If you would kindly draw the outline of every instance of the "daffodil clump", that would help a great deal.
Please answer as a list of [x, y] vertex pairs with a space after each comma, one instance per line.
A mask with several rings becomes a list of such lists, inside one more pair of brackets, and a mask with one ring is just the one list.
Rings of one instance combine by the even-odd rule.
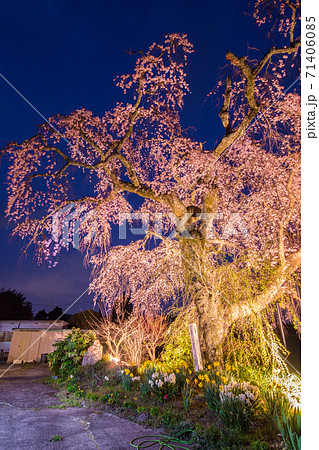
[[218, 361], [215, 361], [212, 365], [208, 365], [205, 371], [201, 371], [194, 379], [194, 385], [201, 390], [202, 390], [208, 406], [211, 409], [217, 411], [219, 410], [221, 401], [220, 398], [220, 390], [230, 381], [231, 377], [230, 373], [231, 367], [227, 363], [224, 369], [223, 369]]
[[189, 411], [190, 409], [191, 404], [194, 392], [194, 389], [190, 379], [186, 377], [185, 382], [181, 390], [181, 394], [184, 405], [186, 411]]
[[220, 364], [217, 360], [212, 366], [208, 365], [205, 371], [201, 371], [194, 380], [195, 385], [200, 389], [205, 387], [205, 385], [211, 385], [215, 388], [222, 388], [224, 384], [228, 382], [231, 377], [229, 373], [230, 367], [227, 363], [225, 369], [219, 368]]
[[243, 432], [247, 430], [250, 422], [254, 414], [254, 407], [259, 397], [259, 392], [257, 388], [245, 382], [237, 382], [231, 381], [220, 390], [219, 393], [221, 403], [220, 404], [219, 413], [224, 423], [228, 427], [237, 428]]
[[177, 389], [179, 393], [182, 393], [182, 389], [183, 390], [186, 383], [187, 378], [189, 382], [190, 378], [191, 380], [192, 371], [189, 369], [184, 365], [179, 365], [178, 367], [174, 368], [173, 374], [174, 373], [175, 374], [176, 382]]
[[66, 390], [70, 393], [74, 394], [75, 397], [82, 397], [85, 395], [83, 391], [76, 381], [76, 378], [71, 373], [66, 380]]
[[149, 370], [158, 371], [169, 373], [178, 371], [189, 368], [186, 364], [181, 362], [177, 363], [173, 361], [170, 361], [170, 363], [161, 361], [158, 359], [154, 360], [156, 361], [145, 360], [138, 368], [138, 372], [139, 374], [143, 374], [147, 371]]
[[107, 393], [99, 398], [99, 401], [102, 402], [107, 402], [110, 404], [115, 404], [119, 402], [120, 393], [116, 391], [113, 393]]
[[176, 377], [174, 372], [170, 373], [163, 372], [157, 371], [152, 371], [147, 373], [146, 381], [149, 387], [149, 392], [154, 394], [156, 396], [162, 401], [168, 400], [176, 394], [178, 390], [176, 383]]
[[138, 376], [134, 376], [134, 373], [130, 370], [127, 368], [120, 370], [120, 372], [122, 381], [124, 388], [126, 391], [130, 391], [134, 382], [140, 380], [140, 377]]
[[258, 397], [257, 388], [245, 382], [238, 382], [230, 381], [227, 385], [220, 387], [220, 395], [221, 403], [224, 403], [229, 400], [239, 400], [251, 407], [255, 401]]

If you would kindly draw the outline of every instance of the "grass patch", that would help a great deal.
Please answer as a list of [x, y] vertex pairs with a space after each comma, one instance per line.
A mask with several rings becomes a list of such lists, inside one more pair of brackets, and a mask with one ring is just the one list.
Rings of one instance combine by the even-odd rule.
[[62, 441], [62, 437], [60, 435], [56, 435], [54, 436], [48, 441], [53, 442], [57, 442]]
[[51, 405], [47, 407], [50, 409], [64, 409], [68, 407], [65, 403], [63, 404]]

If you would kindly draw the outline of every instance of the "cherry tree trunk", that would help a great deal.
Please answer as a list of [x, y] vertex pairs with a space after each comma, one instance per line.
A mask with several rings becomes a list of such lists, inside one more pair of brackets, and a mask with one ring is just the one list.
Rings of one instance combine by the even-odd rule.
[[213, 362], [222, 358], [222, 345], [227, 335], [230, 324], [227, 318], [222, 306], [216, 297], [214, 298], [204, 294], [195, 297], [194, 302], [198, 315], [199, 336], [203, 360], [208, 364]]
[[211, 363], [222, 357], [222, 345], [227, 335], [231, 322], [228, 309], [225, 301], [214, 286], [210, 285], [208, 287], [205, 282], [203, 265], [201, 260], [204, 250], [204, 244], [203, 240], [190, 239], [181, 243], [181, 253], [184, 267], [184, 271], [188, 293], [196, 309], [198, 319], [199, 337], [203, 360], [206, 364]]

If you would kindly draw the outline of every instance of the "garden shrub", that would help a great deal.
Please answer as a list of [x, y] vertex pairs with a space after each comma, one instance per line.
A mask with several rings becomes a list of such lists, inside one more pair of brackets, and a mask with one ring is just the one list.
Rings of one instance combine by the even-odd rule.
[[161, 358], [164, 363], [168, 364], [172, 368], [184, 365], [189, 366], [193, 366], [192, 350], [191, 341], [187, 324], [196, 321], [194, 317], [194, 312], [187, 310], [179, 312], [177, 317], [173, 323], [170, 326], [166, 334], [165, 345]]
[[73, 328], [72, 330], [64, 339], [53, 344], [56, 349], [48, 355], [49, 368], [54, 372], [52, 373], [62, 379], [66, 379], [70, 375], [74, 375], [79, 367], [81, 366], [82, 360], [87, 350], [93, 343], [96, 338], [95, 332], [84, 332], [79, 329]]
[[240, 320], [233, 324], [223, 346], [224, 361], [235, 367], [236, 376], [241, 379], [252, 381], [252, 376], [257, 377], [259, 382], [266, 372], [271, 373], [276, 369], [281, 368], [281, 358], [278, 357], [280, 353], [284, 359], [288, 356], [289, 352], [281, 343], [273, 328], [269, 323], [269, 315], [271, 315], [270, 306], [266, 311], [249, 317], [244, 320]]

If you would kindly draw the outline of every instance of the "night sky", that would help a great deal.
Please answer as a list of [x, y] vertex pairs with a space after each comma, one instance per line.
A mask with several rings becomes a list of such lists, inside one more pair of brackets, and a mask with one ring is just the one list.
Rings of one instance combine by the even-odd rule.
[[[220, 123], [215, 99], [207, 96], [217, 82], [219, 69], [226, 64], [225, 54], [229, 49], [239, 56], [247, 55], [247, 46], [256, 47], [265, 52], [273, 43], [266, 39], [267, 28], [261, 29], [256, 26], [250, 17], [244, 14], [248, 9], [248, 0], [237, 0], [233, 2], [172, 0], [130, 2], [126, 1], [40, 0], [0, 2], [1, 16], [0, 37], [1, 45], [0, 73], [46, 118], [58, 113], [67, 114], [80, 107], [92, 110], [94, 114], [101, 115], [118, 101], [124, 100], [121, 90], [115, 86], [114, 78], [133, 69], [136, 57], [128, 55], [127, 50], [147, 49], [153, 42], [161, 42], [166, 33], [186, 33], [196, 49], [189, 59], [188, 79], [192, 93], [186, 99], [182, 120], [184, 126], [195, 126], [195, 137], [202, 142], [206, 141], [205, 148], [210, 149], [222, 135], [223, 129]], [[34, 312], [44, 308], [48, 311], [55, 306], [67, 307], [88, 288], [90, 271], [82, 268], [82, 255], [75, 249], [62, 253], [57, 267], [50, 269], [44, 266], [38, 267], [33, 259], [32, 253], [20, 262], [22, 240], [11, 240], [7, 220], [4, 215], [7, 197], [5, 185], [7, 162], [2, 160], [0, 170], [1, 182], [0, 201], [0, 238], [1, 242], [0, 263], [0, 288], [15, 289], [24, 294], [33, 305]], [[38, 126], [44, 120], [0, 77], [0, 148], [12, 140], [21, 141], [34, 135]], [[69, 312], [74, 312], [92, 307], [92, 298], [85, 294]]]

